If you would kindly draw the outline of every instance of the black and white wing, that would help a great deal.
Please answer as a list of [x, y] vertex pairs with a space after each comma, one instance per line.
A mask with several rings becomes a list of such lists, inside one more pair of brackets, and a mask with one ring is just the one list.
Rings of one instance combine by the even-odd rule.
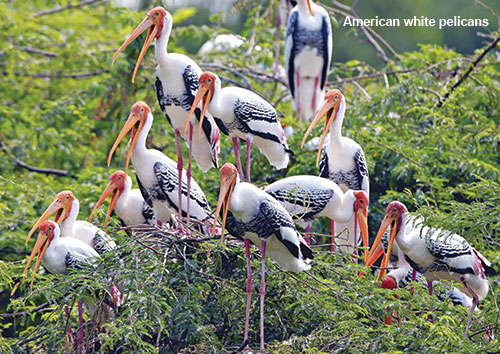
[[332, 32], [330, 20], [327, 14], [322, 17], [321, 35], [322, 41], [321, 45], [322, 47], [323, 64], [321, 78], [321, 87], [322, 91], [325, 88], [327, 80], [328, 74], [328, 68], [329, 70], [332, 54]]
[[323, 146], [320, 159], [319, 165], [319, 169], [320, 171], [319, 176], [328, 179], [330, 179], [330, 175], [328, 161], [328, 155], [326, 152], [325, 146]]
[[[166, 200], [171, 208], [178, 211], [178, 205], [177, 201], [178, 195], [178, 174], [176, 170], [159, 161], [154, 164], [154, 172], [159, 184], [155, 189], [158, 194], [159, 199]], [[196, 183], [192, 183], [190, 195], [191, 201], [191, 217], [201, 220], [203, 220], [210, 215], [211, 211], [206, 197], [203, 192]], [[181, 192], [185, 198], [187, 195], [187, 184], [183, 177], [182, 181]], [[182, 213], [184, 217], [186, 213], [183, 209]]]
[[354, 159], [358, 176], [359, 186], [360, 187], [355, 189], [360, 189], [364, 191], [369, 195], [369, 176], [368, 169], [364, 153], [362, 149], [360, 148], [354, 155]]
[[136, 180], [138, 184], [139, 188], [139, 189], [144, 200], [147, 204], [148, 206], [152, 208], [152, 205], [153, 207], [152, 201], [147, 191], [147, 190], [141, 182], [137, 174], [136, 175]]
[[93, 247], [98, 254], [102, 254], [116, 248], [116, 244], [112, 238], [100, 229], [97, 229], [93, 239]]
[[145, 200], [142, 205], [141, 212], [142, 210], [142, 216], [143, 216], [146, 223], [152, 225], [154, 221], [154, 212], [152, 208], [152, 206], [151, 208]]
[[93, 258], [89, 258], [89, 257], [81, 253], [74, 251], [68, 251], [65, 257], [65, 261], [66, 269], [87, 269], [93, 267]]
[[297, 50], [297, 40], [296, 35], [298, 31], [298, 11], [294, 10], [290, 15], [288, 20], [285, 41], [285, 46], [284, 50], [285, 54], [285, 68], [288, 79], [288, 83], [290, 92], [293, 99], [295, 96], [295, 68], [294, 63]]

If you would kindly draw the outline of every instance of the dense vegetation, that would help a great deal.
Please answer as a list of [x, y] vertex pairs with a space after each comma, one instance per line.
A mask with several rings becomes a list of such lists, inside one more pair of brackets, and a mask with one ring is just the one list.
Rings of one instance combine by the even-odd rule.
[[[67, 339], [67, 327], [77, 330], [76, 302], [80, 299], [99, 302], [108, 286], [102, 281], [111, 270], [129, 295], [116, 317], [99, 330], [87, 316], [85, 326], [87, 349], [108, 352], [231, 352], [242, 342], [246, 293], [244, 247], [230, 238], [225, 247], [215, 240], [200, 242], [201, 236], [187, 239], [153, 229], [125, 231], [113, 226], [106, 230], [121, 246], [104, 257], [95, 271], [53, 276], [40, 269], [32, 288], [24, 282], [12, 299], [9, 292], [21, 277], [30, 249], [23, 243], [30, 228], [59, 190], [72, 190], [81, 203], [81, 219], [86, 219], [113, 170], [122, 168], [124, 145], [108, 169], [105, 158], [134, 101], [148, 101], [156, 118], [148, 144], [174, 158], [173, 134], [157, 103], [153, 87], [155, 60], [152, 50], [146, 56], [134, 85], [129, 81], [142, 41], [135, 41], [111, 67], [111, 57], [124, 38], [144, 17], [144, 12], [132, 12], [105, 2], [92, 1], [86, 6], [47, 13], [45, 1], [0, 3], [0, 90], [2, 94], [0, 105], [0, 300], [0, 348], [5, 351], [22, 352], [71, 351], [71, 341]], [[343, 132], [363, 145], [370, 170], [370, 234], [375, 234], [388, 202], [396, 198], [427, 219], [427, 224], [458, 232], [494, 263], [500, 262], [500, 72], [498, 44], [490, 46], [500, 33], [487, 33], [483, 45], [470, 57], [436, 45], [420, 45], [420, 50], [396, 55], [379, 71], [361, 61], [334, 62], [327, 87], [339, 87], [345, 95], [348, 103]], [[323, 237], [316, 237], [314, 272], [295, 275], [283, 272], [268, 259], [266, 306], [266, 340], [269, 352], [491, 352], [499, 352], [499, 277], [491, 278], [489, 294], [474, 317], [470, 339], [462, 340], [468, 310], [429, 296], [426, 289], [416, 285], [413, 297], [406, 288], [398, 290], [400, 301], [381, 290], [373, 275], [357, 276], [365, 267], [353, 263], [347, 255], [327, 253]], [[252, 180], [258, 185], [296, 174], [317, 174], [314, 151], [301, 150], [299, 144], [307, 126], [297, 124], [283, 78], [274, 78], [274, 29], [268, 15], [268, 1], [243, 1], [235, 5], [249, 14], [242, 33], [248, 40], [239, 48], [197, 56], [190, 53], [203, 68], [218, 72], [225, 82], [252, 88], [275, 104], [284, 122], [295, 129], [289, 143], [296, 154], [288, 169], [276, 172], [255, 149]], [[168, 51], [185, 53], [185, 42], [205, 39], [207, 34], [224, 33], [223, 16], [214, 16], [208, 26], [185, 25], [185, 20], [196, 16], [196, 8], [174, 11], [174, 27]], [[217, 169], [204, 174], [195, 166], [194, 176], [214, 206], [220, 182]], [[250, 330], [252, 348], [258, 343], [258, 296], [253, 295]], [[383, 318], [387, 305], [399, 310], [399, 323], [386, 327]], [[221, 160], [234, 162], [231, 142], [226, 138], [222, 140]], [[329, 229], [318, 221], [312, 230], [324, 234]], [[30, 172], [29, 167], [51, 169], [50, 173]], [[261, 259], [253, 254], [254, 277]], [[492, 326], [495, 340], [486, 334], [485, 327]], [[65, 305], [72, 311], [68, 322], [64, 314]], [[95, 222], [104, 220], [102, 210]]]

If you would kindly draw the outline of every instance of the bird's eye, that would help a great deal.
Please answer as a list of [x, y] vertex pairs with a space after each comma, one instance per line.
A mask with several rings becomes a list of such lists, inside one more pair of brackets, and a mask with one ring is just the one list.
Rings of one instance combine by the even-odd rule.
[[212, 81], [211, 77], [210, 79], [209, 77], [208, 82], [211, 83]]
[[47, 229], [50, 231], [52, 231], [52, 227], [51, 226]]
[[66, 199], [69, 199], [69, 195], [66, 195]]
[[141, 108], [141, 112], [144, 112], [144, 108]]
[[161, 14], [158, 12], [156, 12], [155, 15], [158, 16]]

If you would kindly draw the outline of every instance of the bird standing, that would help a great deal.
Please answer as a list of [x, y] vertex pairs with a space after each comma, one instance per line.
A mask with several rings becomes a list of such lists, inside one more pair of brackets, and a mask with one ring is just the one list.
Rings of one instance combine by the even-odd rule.
[[[316, 161], [320, 168], [320, 176], [329, 179], [338, 184], [341, 189], [345, 192], [349, 189], [358, 190], [363, 190], [369, 198], [369, 181], [368, 168], [363, 150], [360, 145], [350, 138], [341, 135], [341, 130], [346, 108], [345, 98], [338, 89], [334, 89], [327, 92], [325, 96], [325, 102], [310, 125], [304, 136], [301, 145], [302, 148], [307, 137], [322, 117], [326, 115], [326, 119]], [[324, 143], [329, 130], [330, 136], [329, 142]], [[344, 229], [345, 225], [336, 225], [338, 230]], [[332, 236], [336, 228], [332, 220]], [[332, 252], [335, 246], [332, 244]]]
[[285, 134], [274, 107], [265, 99], [252, 91], [237, 87], [226, 87], [222, 89], [220, 78], [212, 72], [204, 72], [199, 78], [199, 86], [184, 128], [185, 133], [190, 117], [197, 108], [201, 100], [202, 104], [200, 127], [203, 123], [203, 115], [208, 110], [213, 116], [221, 131], [232, 138], [238, 167], [239, 174], [243, 179], [243, 172], [239, 155], [238, 144], [238, 138], [247, 141], [247, 159], [246, 172], [247, 182], [250, 182], [250, 151], [252, 143], [258, 147], [272, 165], [279, 169], [286, 168], [293, 153], [288, 147]]
[[106, 227], [114, 208], [123, 225], [154, 224], [154, 214], [153, 210], [144, 199], [139, 189], [132, 189], [132, 179], [122, 171], [115, 171], [112, 175], [108, 184], [92, 211], [88, 221], [91, 222], [93, 215], [106, 198], [111, 194], [111, 201], [107, 212], [104, 226]]
[[[492, 275], [496, 273], [489, 262], [462, 237], [445, 230], [434, 229], [426, 227], [406, 233], [407, 207], [398, 201], [394, 201], [389, 204], [372, 248], [376, 248], [385, 231], [390, 227], [390, 235], [387, 253], [383, 260], [381, 267], [386, 268], [393, 243], [396, 241], [407, 262], [415, 269], [426, 277], [428, 283], [437, 280], [445, 279], [454, 281], [463, 285], [459, 290], [471, 297], [473, 301], [464, 335], [465, 340], [471, 323], [473, 313], [479, 300], [483, 299], [488, 293], [489, 285], [486, 275]], [[432, 285], [429, 283], [429, 290], [432, 296]]]
[[364, 248], [364, 258], [366, 262], [368, 246], [368, 237], [367, 218], [368, 198], [365, 192], [348, 190], [345, 194], [335, 182], [318, 176], [301, 175], [284, 178], [269, 185], [263, 190], [282, 204], [285, 209], [292, 215], [296, 223], [308, 229], [313, 220], [321, 216], [325, 216], [337, 222], [349, 224], [348, 238], [344, 244], [339, 244], [339, 248], [346, 252], [354, 252], [356, 262], [357, 260], [359, 239], [357, 235], [361, 234]]
[[[175, 132], [178, 161], [177, 159], [178, 184], [181, 185], [183, 162], [179, 139], [180, 133], [186, 121], [188, 113], [193, 103], [195, 92], [198, 88], [198, 79], [202, 72], [200, 68], [192, 59], [185, 55], [177, 53], [168, 53], [167, 48], [173, 22], [171, 14], [162, 7], [156, 7], [149, 11], [146, 17], [117, 51], [113, 58], [113, 63], [120, 52], [144, 31], [149, 28], [148, 34], [137, 61], [132, 78], [133, 83], [141, 61], [152, 41], [156, 38], [155, 51], [157, 62], [155, 87], [159, 103], [162, 110]], [[207, 113], [198, 133], [198, 125], [190, 121], [190, 130], [188, 139], [189, 153], [187, 176], [187, 218], [186, 222], [189, 230], [190, 212], [191, 177], [192, 173], [191, 163], [192, 155], [204, 173], [212, 167], [218, 168], [219, 140], [219, 131], [212, 117]], [[179, 220], [181, 220], [182, 200], [181, 188], [179, 188], [178, 201]], [[201, 121], [200, 109], [196, 108], [195, 113], [197, 121]], [[192, 141], [193, 134], [201, 136], [196, 143]]]
[[266, 253], [284, 269], [288, 271], [299, 272], [310, 268], [308, 261], [313, 258], [312, 252], [305, 242], [301, 242], [290, 214], [273, 197], [249, 183], [239, 181], [236, 168], [231, 163], [227, 163], [220, 169], [221, 181], [220, 190], [214, 223], [214, 227], [221, 210], [223, 214], [222, 221], [222, 229], [227, 228], [230, 234], [245, 241], [247, 264], [247, 292], [246, 315], [244, 339], [244, 346], [248, 341], [248, 331], [250, 303], [252, 288], [250, 261], [250, 241], [260, 249], [262, 254], [260, 297], [260, 349], [264, 352], [264, 327], [265, 261]]
[[26, 239], [26, 244], [37, 228], [52, 215], [56, 212], [55, 222], [60, 225], [61, 238], [69, 237], [78, 239], [93, 248], [99, 255], [116, 247], [116, 243], [104, 232], [95, 226], [85, 221], [77, 220], [80, 204], [78, 200], [71, 191], [62, 191], [56, 195], [55, 199], [38, 220], [30, 231]]
[[191, 208], [187, 209], [187, 203], [181, 203], [181, 210], [176, 210], [179, 206], [178, 194], [185, 196], [184, 201], [188, 200], [187, 191], [186, 172], [182, 170], [181, 184], [179, 186], [176, 166], [174, 162], [160, 151], [146, 148], [146, 139], [153, 123], [153, 116], [149, 107], [146, 103], [139, 101], [132, 106], [130, 114], [108, 155], [107, 164], [109, 165], [114, 152], [127, 133], [132, 130], [126, 159], [125, 172], [127, 172], [130, 160], [135, 169], [138, 184], [145, 201], [152, 207], [156, 219], [163, 223], [170, 221], [173, 215], [172, 210], [176, 211], [183, 215], [187, 215], [198, 220], [204, 220], [210, 216], [211, 212], [205, 195], [194, 179], [190, 198], [192, 203]]
[[293, 100], [293, 105], [298, 114], [300, 120], [304, 119], [309, 120], [315, 114], [320, 103], [323, 99], [332, 55], [332, 32], [330, 19], [327, 11], [322, 7], [313, 3], [309, 0], [299, 0], [297, 5], [293, 8], [288, 19], [285, 43], [285, 69], [287, 74], [289, 87]]

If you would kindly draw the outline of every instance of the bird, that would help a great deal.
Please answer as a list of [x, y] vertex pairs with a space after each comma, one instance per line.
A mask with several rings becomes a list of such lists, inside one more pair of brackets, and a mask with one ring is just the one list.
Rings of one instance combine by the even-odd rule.
[[114, 208], [123, 226], [128, 226], [142, 224], [155, 224], [153, 210], [144, 199], [139, 189], [132, 189], [132, 180], [124, 171], [118, 170], [111, 175], [109, 182], [93, 209], [88, 221], [91, 222], [94, 214], [107, 197], [111, 194], [111, 201], [107, 212], [104, 226], [107, 226], [111, 213]]
[[66, 190], [57, 194], [55, 199], [49, 206], [31, 229], [26, 239], [26, 246], [31, 236], [39, 227], [43, 222], [49, 219], [56, 212], [55, 221], [60, 227], [61, 238], [69, 237], [78, 239], [93, 248], [98, 254], [102, 254], [116, 248], [116, 244], [112, 238], [103, 231], [88, 222], [81, 220], [77, 220], [79, 212], [80, 204], [78, 200], [71, 191]]
[[285, 68], [290, 92], [293, 99], [293, 105], [298, 114], [299, 120], [310, 120], [315, 114], [320, 103], [323, 99], [332, 55], [333, 39], [330, 18], [327, 11], [322, 7], [315, 4], [310, 0], [299, 0], [289, 15], [285, 39]]
[[250, 261], [250, 241], [261, 250], [261, 285], [259, 290], [260, 296], [260, 350], [264, 352], [264, 328], [265, 258], [268, 254], [280, 267], [287, 271], [298, 272], [310, 269], [309, 261], [313, 259], [312, 251], [301, 238], [294, 225], [292, 217], [276, 199], [250, 183], [239, 181], [238, 174], [236, 167], [230, 163], [225, 163], [220, 170], [221, 181], [217, 207], [214, 222], [215, 224], [222, 209], [222, 230], [227, 229], [231, 235], [244, 240], [245, 244], [247, 264], [247, 297], [245, 329], [243, 347], [247, 345], [250, 304], [252, 288]]
[[288, 166], [289, 160], [293, 153], [288, 147], [286, 137], [275, 109], [266, 99], [250, 90], [237, 87], [229, 87], [221, 88], [221, 81], [217, 74], [207, 71], [200, 76], [198, 90], [184, 127], [185, 132], [190, 117], [197, 108], [201, 100], [202, 108], [200, 127], [203, 122], [203, 114], [208, 110], [213, 116], [221, 131], [232, 138], [239, 174], [243, 178], [243, 172], [239, 156], [238, 145], [238, 139], [246, 140], [247, 150], [246, 180], [250, 183], [250, 154], [251, 144], [256, 145], [272, 165], [278, 169], [282, 169]]
[[274, 197], [291, 214], [298, 225], [306, 228], [306, 234], [308, 234], [312, 221], [319, 217], [324, 216], [336, 221], [345, 223], [349, 225], [348, 240], [338, 246], [345, 252], [353, 252], [357, 258], [357, 245], [362, 240], [358, 238], [360, 232], [363, 243], [365, 262], [369, 245], [368, 240], [367, 218], [368, 198], [365, 192], [348, 190], [345, 194], [335, 182], [322, 177], [307, 175], [298, 175], [279, 180], [265, 187], [264, 191]]
[[[131, 108], [129, 116], [113, 145], [108, 155], [107, 161], [108, 167], [116, 149], [128, 132], [132, 131], [125, 163], [125, 175], [131, 160], [134, 167], [139, 188], [145, 201], [153, 209], [155, 218], [162, 223], [171, 221], [175, 212], [185, 215], [189, 214], [192, 219], [205, 220], [210, 216], [211, 212], [206, 196], [193, 178], [191, 188], [191, 207], [187, 209], [187, 179], [185, 170], [181, 171], [183, 177], [179, 186], [176, 166], [175, 162], [158, 150], [146, 148], [146, 139], [153, 123], [153, 116], [150, 108], [144, 101], [137, 101]], [[179, 201], [179, 190], [183, 197], [182, 209], [178, 211]]]
[[397, 201], [393, 201], [389, 204], [373, 245], [371, 249], [376, 248], [385, 231], [390, 227], [390, 235], [387, 253], [382, 262], [381, 268], [386, 268], [388, 263], [388, 256], [395, 241], [396, 242], [409, 265], [425, 276], [429, 285], [429, 291], [432, 296], [432, 281], [451, 280], [463, 286], [458, 289], [472, 299], [472, 304], [464, 335], [466, 340], [474, 311], [477, 306], [478, 301], [485, 298], [489, 289], [489, 284], [486, 276], [497, 274], [488, 261], [462, 237], [449, 231], [425, 227], [406, 233], [406, 220], [408, 211], [405, 205]]
[[[42, 262], [44, 266], [50, 273], [57, 274], [67, 274], [70, 269], [88, 269], [94, 267], [97, 260], [100, 257], [96, 250], [78, 238], [70, 237], [61, 237], [61, 231], [59, 226], [56, 222], [49, 220], [45, 220], [39, 226], [39, 234], [23, 273], [23, 282], [26, 278], [29, 267], [35, 256], [38, 254], [33, 275], [32, 285], [39, 266]], [[78, 300], [78, 311], [80, 328], [77, 335], [77, 347], [81, 348], [83, 344], [83, 325], [82, 300]], [[114, 306], [117, 307], [121, 304], [122, 297], [120, 292], [117, 287], [113, 285], [111, 291]], [[96, 313], [98, 308], [89, 303], [89, 307], [92, 313]]]
[[[116, 52], [112, 60], [113, 64], [121, 51], [126, 47], [143, 32], [149, 28], [148, 34], [137, 61], [132, 78], [133, 83], [142, 59], [153, 40], [156, 39], [155, 48], [155, 53], [157, 61], [155, 88], [159, 104], [169, 123], [173, 127], [176, 139], [177, 157], [177, 168], [178, 184], [181, 185], [183, 162], [180, 144], [180, 135], [193, 101], [195, 92], [198, 88], [198, 79], [202, 72], [201, 68], [190, 58], [183, 54], [167, 52], [167, 47], [172, 29], [173, 20], [171, 14], [162, 7], [155, 7], [148, 12], [145, 18]], [[204, 173], [213, 167], [218, 168], [218, 156], [220, 151], [219, 138], [219, 131], [215, 122], [207, 112], [198, 132], [198, 125], [191, 121], [189, 135], [182, 137], [188, 142], [189, 152], [187, 175], [187, 211], [190, 209], [191, 180], [192, 172], [191, 162], [192, 156]], [[181, 188], [178, 188], [178, 219], [182, 220], [181, 209]], [[187, 228], [185, 232], [189, 233], [190, 213], [188, 211], [186, 220]], [[196, 120], [201, 120], [199, 107], [195, 112]], [[199, 140], [193, 142], [193, 134], [202, 136]]]
[[[326, 115], [326, 119], [318, 151], [316, 164], [319, 164], [320, 172], [320, 176], [329, 179], [338, 184], [341, 189], [345, 192], [349, 189], [356, 190], [363, 190], [369, 198], [369, 174], [364, 152], [360, 145], [352, 139], [341, 135], [341, 130], [346, 107], [345, 98], [339, 89], [332, 89], [325, 94], [325, 101], [304, 135], [301, 145], [302, 148], [309, 134], [322, 117]], [[347, 226], [343, 225], [336, 225], [332, 220], [331, 224], [332, 228], [331, 234], [335, 235], [335, 226], [338, 230], [342, 230]], [[325, 143], [325, 139], [330, 129], [330, 137], [329, 141]], [[334, 245], [332, 244], [332, 251], [334, 251]]]

